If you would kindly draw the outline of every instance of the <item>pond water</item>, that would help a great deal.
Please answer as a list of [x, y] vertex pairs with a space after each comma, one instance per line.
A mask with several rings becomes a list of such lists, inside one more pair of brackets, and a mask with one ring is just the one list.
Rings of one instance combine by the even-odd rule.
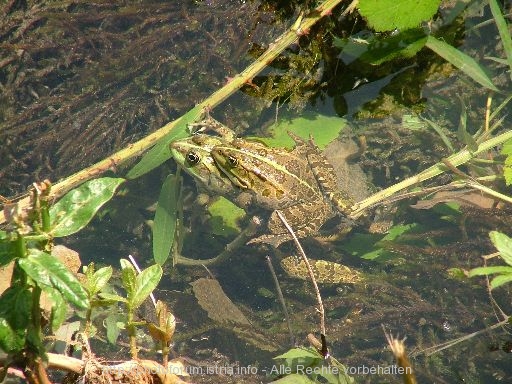
[[[44, 13], [29, 2], [13, 7], [3, 26], [2, 39], [19, 47], [17, 58], [11, 50], [0, 57], [12, 62], [0, 67], [3, 105], [0, 122], [0, 195], [11, 196], [21, 193], [35, 178], [57, 180], [94, 163], [182, 115], [245, 68], [299, 16], [298, 3], [221, 1], [137, 2], [115, 5], [81, 3], [50, 5]], [[325, 309], [326, 335], [331, 355], [344, 364], [357, 383], [399, 383], [403, 379], [393, 371], [372, 375], [371, 368], [384, 370], [395, 364], [382, 329], [403, 339], [419, 382], [446, 383], [511, 382], [510, 337], [507, 327], [494, 329], [430, 355], [430, 348], [489, 327], [505, 319], [511, 305], [507, 285], [489, 293], [483, 278], [460, 278], [451, 268], [467, 270], [483, 265], [481, 256], [495, 252], [488, 235], [491, 230], [510, 232], [510, 207], [472, 189], [433, 189], [455, 180], [500, 174], [501, 168], [489, 160], [500, 159], [498, 152], [489, 151], [482, 161], [463, 166], [460, 173], [451, 170], [422, 185], [422, 189], [433, 188], [428, 200], [420, 193], [367, 210], [363, 216], [352, 221], [353, 229], [342, 238], [301, 239], [309, 259], [340, 263], [363, 275], [355, 284], [320, 284]], [[467, 145], [460, 121], [465, 121], [467, 133], [474, 134], [483, 126], [488, 92], [426, 47], [415, 55], [372, 64], [363, 53], [373, 38], [383, 38], [370, 32], [358, 15], [341, 16], [342, 9], [335, 8], [331, 16], [303, 36], [249, 83], [210, 113], [241, 136], [265, 136], [276, 119], [293, 119], [302, 116], [332, 117], [343, 130], [329, 157], [356, 202], [424, 170]], [[242, 245], [230, 251], [224, 261], [206, 267], [165, 264], [164, 275], [155, 296], [167, 303], [178, 320], [173, 346], [174, 353], [191, 366], [205, 368], [191, 377], [192, 382], [269, 382], [275, 378], [279, 366], [273, 358], [295, 345], [307, 345], [306, 334], [319, 335], [319, 318], [312, 283], [288, 276], [280, 265], [282, 257], [298, 253], [290, 241], [277, 250], [259, 245]], [[151, 225], [160, 189], [167, 175], [177, 171], [172, 158], [153, 171], [124, 185], [119, 193], [84, 230], [63, 242], [80, 253], [83, 264], [119, 266], [119, 259], [133, 253], [142, 267], [152, 264]], [[429, 28], [493, 71], [493, 79], [503, 92], [494, 94], [491, 112], [510, 94], [510, 77], [490, 57], [505, 57], [488, 7], [474, 3], [448, 22], [455, 8], [446, 5]], [[197, 197], [196, 182], [183, 172], [181, 239], [184, 257], [208, 260], [223, 252], [238, 232], [218, 223], [222, 216], [207, 210], [213, 204]], [[282, 287], [292, 329], [291, 337], [265, 256], [271, 257]], [[113, 359], [129, 356], [123, 337], [115, 350], [97, 339], [92, 344]], [[269, 211], [252, 209], [237, 225], [247, 227], [253, 214], [265, 220]], [[501, 129], [511, 129], [508, 104], [492, 121], [502, 118]], [[158, 359], [150, 343], [140, 342], [149, 349], [143, 355]], [[323, 228], [332, 232], [340, 220], [333, 219]], [[488, 185], [507, 193], [502, 180]], [[123, 176], [131, 165], [125, 165], [112, 171]], [[379, 233], [372, 229], [379, 222], [389, 230]], [[96, 319], [102, 335], [101, 322], [109, 313], [101, 313]], [[339, 155], [351, 146], [352, 156]], [[217, 279], [218, 284], [205, 282], [205, 278]]]

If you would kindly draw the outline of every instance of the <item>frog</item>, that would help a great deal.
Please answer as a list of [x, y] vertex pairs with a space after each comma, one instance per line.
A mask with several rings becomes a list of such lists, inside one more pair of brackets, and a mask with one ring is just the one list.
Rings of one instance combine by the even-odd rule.
[[[199, 128], [198, 132], [212, 130], [218, 136], [196, 133], [189, 138], [171, 143], [171, 152], [178, 163], [211, 192], [224, 195], [245, 209], [249, 204], [273, 211], [267, 226], [270, 233], [252, 240], [248, 243], [267, 243], [277, 248], [281, 243], [292, 239], [275, 211], [280, 210], [299, 238], [316, 233], [321, 226], [338, 211], [345, 213], [352, 204], [349, 198], [336, 191], [336, 177], [333, 169], [310, 138], [309, 142], [290, 134], [297, 144], [292, 151], [281, 148], [269, 147], [259, 141], [236, 137], [233, 131], [213, 119], [208, 119], [194, 125]], [[240, 201], [247, 203], [241, 206]]]
[[297, 144], [292, 151], [281, 148], [268, 147], [261, 142], [237, 138], [226, 144], [216, 145], [211, 151], [212, 156], [221, 170], [230, 178], [235, 185], [253, 192], [255, 202], [261, 207], [273, 210], [268, 223], [269, 234], [253, 239], [249, 243], [267, 243], [275, 247], [292, 238], [275, 211], [279, 209], [298, 237], [303, 237], [316, 233], [325, 222], [336, 214], [336, 209], [346, 215], [353, 203], [347, 195], [337, 191], [337, 184], [334, 170], [311, 140], [307, 143], [300, 138], [290, 134]]

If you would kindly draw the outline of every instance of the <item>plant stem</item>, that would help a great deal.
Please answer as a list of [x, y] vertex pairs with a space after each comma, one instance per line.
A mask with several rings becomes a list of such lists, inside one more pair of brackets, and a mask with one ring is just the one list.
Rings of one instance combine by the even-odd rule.
[[[420, 173], [391, 186], [373, 195], [368, 198], [357, 203], [352, 208], [351, 219], [355, 219], [361, 216], [365, 209], [382, 201], [388, 198], [397, 192], [443, 173], [450, 169], [443, 162], [439, 162]], [[455, 167], [464, 164], [479, 154], [488, 150], [512, 138], [512, 130], [509, 130], [480, 144], [476, 151], [472, 152], [466, 148], [453, 155], [449, 156], [446, 161]]]

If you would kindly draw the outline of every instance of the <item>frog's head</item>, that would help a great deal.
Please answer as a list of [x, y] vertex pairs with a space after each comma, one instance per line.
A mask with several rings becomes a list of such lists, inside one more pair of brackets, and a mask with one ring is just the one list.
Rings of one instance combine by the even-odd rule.
[[233, 187], [229, 179], [217, 166], [211, 155], [211, 150], [215, 145], [219, 145], [223, 142], [220, 138], [201, 134], [197, 134], [188, 138], [175, 141], [170, 144], [170, 150], [173, 157], [177, 163], [189, 174], [195, 179], [202, 183], [210, 190], [214, 192], [221, 193], [229, 192]]

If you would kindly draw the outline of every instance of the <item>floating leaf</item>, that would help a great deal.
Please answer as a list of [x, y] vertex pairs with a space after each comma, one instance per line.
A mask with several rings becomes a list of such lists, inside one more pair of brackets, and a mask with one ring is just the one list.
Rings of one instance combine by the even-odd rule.
[[403, 0], [359, 0], [358, 8], [361, 15], [366, 18], [369, 25], [378, 32], [391, 31], [396, 29], [403, 30], [417, 27], [421, 22], [430, 20], [437, 11], [441, 0], [423, 0], [419, 1]]
[[176, 219], [177, 205], [180, 186], [175, 175], [169, 175], [163, 183], [155, 213], [153, 229], [153, 256], [156, 263], [160, 265], [164, 264], [168, 257], [175, 238]]
[[241, 231], [239, 224], [238, 225], [239, 220], [245, 216], [245, 211], [237, 206], [235, 204], [223, 197], [221, 197], [208, 206], [208, 210], [211, 215], [210, 224], [212, 228], [212, 233], [223, 236], [231, 236], [237, 234]]
[[487, 75], [484, 70], [474, 59], [448, 44], [439, 40], [432, 36], [428, 36], [426, 46], [442, 57], [454, 66], [459, 69], [475, 81], [485, 87], [494, 91], [499, 91]]
[[70, 235], [77, 232], [87, 225], [94, 216], [101, 206], [112, 198], [118, 186], [126, 180], [119, 178], [110, 178], [106, 177], [88, 181], [77, 188], [69, 192], [54, 205], [50, 209], [50, 213], [52, 229], [52, 235], [55, 237], [61, 237]]
[[272, 147], [278, 147], [293, 148], [295, 143], [286, 132], [290, 131], [307, 140], [311, 134], [317, 146], [321, 149], [325, 148], [329, 143], [339, 136], [340, 132], [346, 126], [347, 120], [337, 117], [311, 114], [288, 120], [282, 120], [270, 127], [269, 131], [272, 137], [270, 138], [257, 138]]

